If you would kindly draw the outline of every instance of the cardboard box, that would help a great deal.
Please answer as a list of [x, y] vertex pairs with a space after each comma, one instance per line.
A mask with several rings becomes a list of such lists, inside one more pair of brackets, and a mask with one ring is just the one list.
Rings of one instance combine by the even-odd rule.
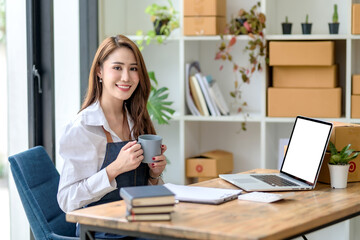
[[267, 111], [269, 117], [295, 117], [298, 115], [302, 115], [310, 117], [337, 118], [341, 117], [341, 88], [323, 89], [288, 88], [268, 88], [268, 94]]
[[334, 64], [334, 41], [270, 41], [269, 46], [269, 57], [271, 66], [330, 66]]
[[343, 148], [349, 144], [351, 144], [351, 149], [355, 150], [356, 151], [360, 151], [360, 125], [358, 124], [347, 123], [339, 122], [332, 122], [333, 124], [333, 129], [331, 134], [330, 141], [333, 142], [337, 150], [339, 151]]
[[212, 16], [214, 17], [184, 17], [184, 35], [189, 36], [191, 36], [196, 35], [194, 36], [203, 35], [215, 35], [224, 34], [226, 26], [226, 18], [224, 17], [218, 17]]
[[360, 95], [360, 75], [355, 75], [355, 73], [352, 77], [352, 94], [355, 95]]
[[184, 16], [221, 16], [226, 17], [226, 0], [185, 0], [183, 1], [184, 5]]
[[334, 88], [338, 86], [337, 69], [336, 64], [331, 66], [316, 66], [318, 67], [310, 66], [273, 66], [273, 87], [284, 88]]
[[[360, 158], [358, 155], [358, 157], [350, 161], [350, 166], [348, 174], [348, 182], [356, 182], [360, 181]], [[320, 172], [318, 179], [319, 182], [330, 184], [330, 175], [328, 166], [328, 162], [329, 162], [331, 154], [328, 151], [325, 155]]]
[[221, 150], [216, 150], [208, 152], [202, 153], [201, 155], [186, 159], [186, 177], [198, 177], [202, 178], [213, 177], [218, 177], [219, 174], [226, 173], [231, 173], [233, 169], [233, 154], [229, 152]]
[[351, 117], [354, 118], [360, 118], [360, 95], [352, 95], [351, 98]]
[[356, 4], [352, 4], [352, 34], [360, 34], [360, 4], [358, 3]]

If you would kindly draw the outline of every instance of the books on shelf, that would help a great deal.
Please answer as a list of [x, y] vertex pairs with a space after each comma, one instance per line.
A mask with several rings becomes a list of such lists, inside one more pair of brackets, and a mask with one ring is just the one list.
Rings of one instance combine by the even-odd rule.
[[222, 93], [216, 81], [214, 80], [213, 80], [211, 76], [207, 76], [206, 78], [209, 84], [209, 92], [212, 97], [215, 101], [216, 104], [220, 111], [222, 115], [228, 115], [230, 114], [230, 110], [227, 103], [224, 98]]
[[[200, 100], [199, 96], [194, 84], [194, 80], [195, 82], [196, 80], [194, 76], [190, 76], [189, 82], [191, 94], [191, 96], [194, 102], [195, 106], [199, 112], [200, 114], [200, 115], [204, 116], [204, 112], [201, 107]], [[194, 113], [193, 115], [195, 115]], [[193, 78], [195, 79], [192, 79]]]
[[[195, 106], [195, 103], [194, 103], [192, 94], [190, 90], [190, 72], [192, 68], [196, 68], [199, 72], [200, 70], [199, 63], [197, 62], [193, 62], [190, 64], [191, 63], [186, 64], [186, 75], [185, 88], [186, 102], [189, 109], [192, 115], [198, 116], [201, 115], [199, 109], [200, 109], [199, 106]], [[193, 93], [196, 90], [192, 90]]]
[[204, 76], [200, 73], [196, 73], [195, 76], [201, 88], [201, 90], [206, 101], [206, 104], [209, 110], [211, 116], [220, 116], [220, 113], [217, 107], [214, 102], [214, 100], [210, 97], [209, 90], [209, 86], [205, 76]]
[[191, 76], [190, 79], [190, 83], [194, 91], [192, 91], [192, 95], [194, 96], [195, 102], [199, 105], [198, 108], [199, 111], [202, 116], [208, 116], [210, 115], [205, 98], [202, 91], [199, 83], [196, 77], [195, 76]]
[[[186, 64], [186, 91], [186, 102], [189, 109], [192, 115], [199, 116], [199, 115], [206, 116], [214, 116], [229, 115], [230, 113], [229, 108], [222, 94], [220, 89], [215, 80], [213, 80], [211, 76], [206, 76], [201, 73], [199, 63], [195, 61], [191, 63]], [[192, 75], [191, 71], [194, 68], [198, 71]]]
[[144, 186], [124, 187], [120, 189], [120, 195], [126, 203], [126, 219], [129, 221], [160, 221], [171, 220], [171, 214], [174, 210], [174, 207], [176, 202], [174, 193], [172, 192], [164, 186], [160, 185], [156, 185], [152, 186]]

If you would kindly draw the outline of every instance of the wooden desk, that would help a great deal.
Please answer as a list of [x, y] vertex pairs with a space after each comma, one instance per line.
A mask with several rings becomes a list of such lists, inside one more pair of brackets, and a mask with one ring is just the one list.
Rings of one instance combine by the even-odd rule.
[[[66, 217], [67, 221], [81, 223], [81, 239], [92, 239], [88, 236], [93, 231], [111, 232], [121, 234], [159, 239], [280, 239], [290, 238], [305, 234], [356, 216], [360, 214], [360, 183], [348, 183], [347, 189], [331, 189], [329, 185], [318, 183], [316, 189], [311, 191], [299, 191], [289, 199], [269, 204], [235, 200], [219, 205], [208, 205], [182, 202], [176, 205], [171, 221], [157, 222], [128, 222], [124, 219], [126, 206], [124, 201], [119, 201], [108, 204], [82, 209], [67, 213]], [[195, 184], [201, 186], [228, 188], [237, 188], [223, 180], [219, 178]], [[249, 172], [268, 172], [270, 171], [257, 169]]]

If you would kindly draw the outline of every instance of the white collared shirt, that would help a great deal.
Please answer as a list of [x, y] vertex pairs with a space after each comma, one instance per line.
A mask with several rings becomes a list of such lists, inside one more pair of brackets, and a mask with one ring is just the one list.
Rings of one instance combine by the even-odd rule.
[[[58, 202], [60, 207], [65, 213], [82, 207], [91, 203], [99, 200], [106, 194], [116, 189], [116, 180], [109, 182], [108, 176], [105, 169], [100, 170], [104, 160], [107, 141], [102, 126], [110, 133], [114, 142], [120, 142], [122, 141], [110, 128], [99, 102], [96, 102], [82, 111], [66, 126], [63, 134], [60, 140], [59, 152], [60, 156], [64, 159], [64, 163], [61, 175], [57, 197]], [[133, 122], [128, 113], [128, 123], [131, 131], [133, 126]]]

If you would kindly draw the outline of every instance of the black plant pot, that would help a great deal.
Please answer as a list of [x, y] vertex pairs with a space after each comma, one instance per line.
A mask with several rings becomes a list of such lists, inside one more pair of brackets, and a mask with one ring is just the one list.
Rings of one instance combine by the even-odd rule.
[[311, 34], [311, 30], [312, 24], [310, 23], [301, 23], [302, 27], [302, 33], [305, 34]]
[[338, 34], [339, 28], [339, 23], [329, 23], [329, 30], [330, 34]]
[[165, 34], [161, 32], [161, 28], [162, 26], [167, 24], [169, 20], [163, 20], [155, 19], [154, 23], [153, 21], [154, 27], [154, 28], [156, 35], [163, 35]]
[[237, 18], [234, 20], [240, 23], [240, 26], [243, 26], [244, 22], [248, 21], [247, 20], [246, 18]]
[[291, 34], [292, 24], [293, 23], [282, 23], [282, 30], [283, 34]]

